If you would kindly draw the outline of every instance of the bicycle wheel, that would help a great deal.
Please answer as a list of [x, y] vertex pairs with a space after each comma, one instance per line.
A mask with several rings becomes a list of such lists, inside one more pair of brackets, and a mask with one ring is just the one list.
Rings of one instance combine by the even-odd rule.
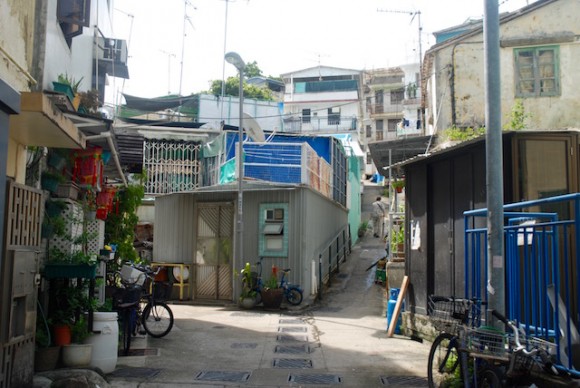
[[145, 307], [142, 314], [142, 323], [145, 330], [149, 335], [155, 338], [160, 338], [168, 334], [172, 328], [174, 321], [173, 313], [172, 312], [168, 305], [162, 302], [155, 302], [151, 303], [148, 303]]
[[[453, 386], [462, 386], [460, 353], [456, 341], [455, 336], [449, 333], [443, 332], [434, 341], [431, 347], [428, 360], [428, 379], [429, 387], [433, 388]], [[456, 382], [459, 384], [454, 384]]]
[[488, 388], [498, 388], [503, 386], [500, 376], [501, 372], [494, 368], [485, 368], [480, 374], [479, 382], [477, 387]]
[[289, 304], [294, 305], [298, 305], [302, 302], [303, 298], [303, 295], [301, 291], [296, 288], [289, 288], [286, 293], [286, 298]]

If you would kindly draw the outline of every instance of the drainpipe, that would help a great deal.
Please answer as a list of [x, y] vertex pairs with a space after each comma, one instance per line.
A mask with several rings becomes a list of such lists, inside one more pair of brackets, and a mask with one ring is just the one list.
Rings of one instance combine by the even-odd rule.
[[114, 145], [111, 133], [110, 131], [99, 134], [100, 135], [88, 136], [86, 138], [87, 141], [101, 139], [106, 139], [109, 146], [111, 150], [111, 153], [117, 169], [121, 177], [124, 186], [127, 187], [128, 185], [119, 160], [118, 154]]

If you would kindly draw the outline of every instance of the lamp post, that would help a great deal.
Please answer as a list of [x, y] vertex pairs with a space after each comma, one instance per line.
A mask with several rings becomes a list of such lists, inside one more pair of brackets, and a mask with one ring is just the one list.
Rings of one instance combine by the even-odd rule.
[[243, 265], [243, 189], [242, 185], [243, 175], [243, 77], [245, 66], [244, 62], [240, 55], [234, 52], [228, 52], [225, 56], [225, 60], [236, 67], [239, 72], [239, 118], [238, 141], [238, 194], [237, 217], [237, 244], [236, 244], [238, 255], [239, 265]]

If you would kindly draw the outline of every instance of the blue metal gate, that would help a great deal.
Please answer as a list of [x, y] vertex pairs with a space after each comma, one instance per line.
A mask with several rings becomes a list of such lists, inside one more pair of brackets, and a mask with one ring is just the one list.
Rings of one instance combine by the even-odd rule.
[[[580, 370], [580, 337], [578, 333], [580, 294], [580, 257], [579, 253], [580, 231], [580, 193], [504, 205], [505, 277], [506, 317], [518, 321], [527, 334], [537, 336], [556, 343], [560, 363], [570, 369]], [[465, 230], [465, 297], [477, 297], [487, 302], [489, 292], [487, 270], [488, 266], [486, 221], [487, 208], [464, 212]]]

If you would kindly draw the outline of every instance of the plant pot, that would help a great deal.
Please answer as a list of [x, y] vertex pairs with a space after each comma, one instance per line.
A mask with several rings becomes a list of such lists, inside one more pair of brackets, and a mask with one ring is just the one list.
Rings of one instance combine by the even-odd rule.
[[90, 264], [79, 264], [57, 263], [50, 263], [45, 265], [44, 272], [44, 277], [48, 279], [61, 278], [77, 278], [94, 279], [96, 275], [96, 264], [88, 265]]
[[90, 365], [92, 354], [92, 344], [69, 344], [62, 347], [62, 357], [63, 365], [67, 367], [82, 367]]
[[40, 372], [54, 370], [56, 367], [60, 354], [61, 346], [51, 346], [53, 347], [40, 348], [36, 348], [35, 352], [34, 365], [34, 372]]
[[76, 201], [78, 199], [79, 193], [79, 187], [73, 182], [68, 182], [70, 183], [60, 184], [59, 185], [57, 189], [56, 196], [60, 198], [68, 198], [72, 199]]
[[47, 190], [52, 193], [54, 193], [58, 190], [59, 180], [50, 176], [44, 174], [41, 178], [41, 185], [42, 189]]
[[60, 346], [67, 345], [71, 343], [71, 330], [70, 326], [63, 324], [58, 324], [53, 326], [53, 337], [54, 335], [53, 341], [55, 345]]
[[279, 309], [281, 305], [283, 298], [283, 288], [273, 288], [271, 289], [264, 289], [261, 293], [262, 297], [262, 301], [264, 308], [269, 309]]
[[252, 309], [256, 304], [256, 298], [254, 297], [243, 297], [245, 298], [240, 297], [239, 302], [239, 306], [244, 309]]

